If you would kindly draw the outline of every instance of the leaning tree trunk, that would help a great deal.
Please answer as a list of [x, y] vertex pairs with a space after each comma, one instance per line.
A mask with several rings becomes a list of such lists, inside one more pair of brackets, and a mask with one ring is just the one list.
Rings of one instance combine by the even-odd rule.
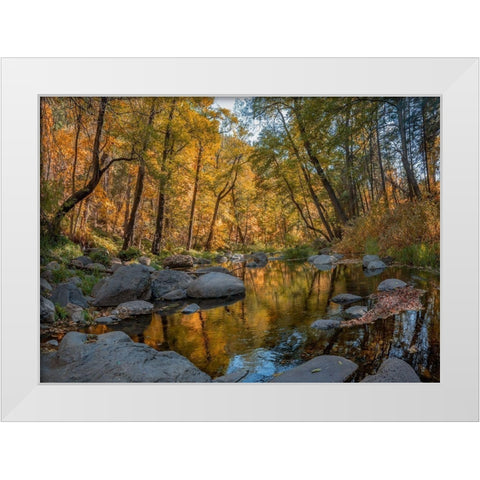
[[101, 97], [98, 113], [95, 137], [92, 154], [93, 173], [89, 182], [81, 189], [75, 192], [65, 200], [56, 213], [51, 224], [51, 233], [55, 236], [59, 236], [61, 229], [61, 223], [65, 215], [84, 199], [92, 193], [98, 184], [104, 171], [101, 170], [100, 165], [100, 141], [102, 133], [106, 108], [108, 101], [108, 97]]
[[348, 218], [336, 195], [334, 190], [327, 177], [317, 157], [314, 152], [306, 132], [305, 127], [302, 121], [297, 99], [295, 99], [295, 105], [294, 110], [303, 144], [310, 160], [316, 171], [328, 195], [336, 213], [338, 220], [343, 224], [347, 223]]

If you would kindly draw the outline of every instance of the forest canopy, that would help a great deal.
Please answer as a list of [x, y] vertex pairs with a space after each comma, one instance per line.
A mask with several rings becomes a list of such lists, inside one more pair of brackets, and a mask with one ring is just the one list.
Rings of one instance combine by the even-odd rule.
[[[397, 234], [419, 244], [434, 245], [439, 254], [440, 106], [439, 97], [268, 97], [236, 98], [234, 111], [224, 107], [214, 98], [188, 97], [42, 97], [40, 104], [41, 135], [40, 158], [42, 236], [52, 238], [67, 237], [83, 246], [102, 246], [118, 252], [133, 248], [156, 255], [163, 252], [237, 250], [297, 247], [304, 244], [329, 244], [336, 242], [347, 250], [365, 250], [373, 240], [382, 251], [381, 237], [390, 246], [404, 247]], [[410, 231], [378, 231], [379, 222], [390, 228], [394, 225]]]

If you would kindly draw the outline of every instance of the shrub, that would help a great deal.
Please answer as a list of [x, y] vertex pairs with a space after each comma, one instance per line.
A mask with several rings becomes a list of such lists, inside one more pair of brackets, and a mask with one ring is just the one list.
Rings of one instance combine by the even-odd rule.
[[106, 266], [110, 265], [110, 257], [108, 251], [107, 251], [103, 249], [98, 249], [93, 251], [89, 254], [89, 255], [93, 262], [102, 264]]
[[85, 274], [80, 274], [81, 281], [80, 286], [80, 288], [85, 296], [90, 296], [93, 288], [98, 282], [102, 277], [100, 274], [87, 275]]
[[390, 210], [382, 206], [376, 206], [365, 216], [358, 218], [345, 228], [342, 240], [336, 244], [336, 249], [343, 253], [390, 255], [398, 261], [407, 264], [425, 266], [439, 266], [440, 218], [439, 201], [428, 199], [423, 201], [407, 202], [397, 205], [394, 209]]
[[68, 269], [65, 265], [61, 265], [59, 269], [56, 270], [52, 270], [52, 281], [55, 283], [61, 283], [65, 281], [67, 279], [73, 276], [74, 276], [74, 272]]
[[285, 259], [304, 259], [310, 256], [315, 254], [315, 251], [313, 247], [309, 245], [302, 245], [300, 246], [294, 247], [286, 249], [283, 253]]
[[66, 309], [60, 305], [59, 304], [55, 304], [55, 321], [62, 320], [64, 320], [68, 317], [68, 313]]
[[142, 255], [142, 252], [137, 248], [132, 246], [125, 250], [120, 251], [118, 255], [120, 259], [124, 261], [128, 261], [138, 257]]

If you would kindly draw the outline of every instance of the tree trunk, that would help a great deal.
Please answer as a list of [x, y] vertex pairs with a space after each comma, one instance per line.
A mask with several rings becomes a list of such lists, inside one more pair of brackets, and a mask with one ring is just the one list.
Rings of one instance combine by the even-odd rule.
[[196, 201], [198, 189], [199, 180], [203, 149], [202, 143], [199, 143], [199, 147], [196, 166], [195, 175], [194, 186], [190, 214], [188, 232], [187, 242], [186, 249], [190, 251], [192, 244], [192, 240], [193, 230], [195, 211]]
[[386, 186], [385, 176], [382, 159], [381, 150], [379, 130], [378, 115], [378, 110], [376, 113], [376, 126], [375, 124], [376, 140], [377, 154], [380, 172], [382, 189], [382, 193], [384, 197], [387, 206], [388, 208], [389, 202]]
[[[74, 194], [75, 190], [76, 169], [78, 160], [78, 146], [80, 133], [82, 116], [82, 112], [80, 108], [78, 108], [78, 112], [76, 120], [76, 130], [74, 146], [74, 159], [72, 171], [72, 195]], [[74, 232], [74, 209], [70, 219], [70, 236], [73, 236]]]
[[402, 163], [404, 167], [406, 174], [409, 191], [409, 198], [412, 199], [416, 197], [421, 199], [421, 194], [416, 180], [412, 169], [410, 165], [407, 148], [407, 143], [405, 126], [404, 111], [403, 112], [404, 99], [402, 98], [397, 101], [397, 112], [398, 126], [400, 134], [401, 140], [401, 155]]
[[80, 202], [92, 193], [99, 182], [104, 172], [100, 167], [100, 141], [102, 133], [106, 108], [108, 101], [108, 97], [101, 97], [98, 113], [95, 137], [92, 154], [93, 173], [91, 178], [85, 187], [77, 191], [67, 198], [56, 213], [51, 224], [51, 233], [55, 236], [59, 236], [61, 229], [61, 223], [65, 215]]
[[156, 113], [156, 103], [154, 99], [152, 103], [146, 131], [139, 160], [139, 165], [136, 182], [134, 197], [130, 212], [129, 219], [124, 232], [124, 240], [122, 248], [124, 250], [128, 249], [133, 243], [136, 219], [138, 210], [143, 192], [145, 173], [145, 157], [149, 144], [151, 134], [151, 130]]
[[345, 224], [348, 220], [347, 216], [338, 199], [319, 161], [314, 152], [306, 133], [305, 127], [301, 118], [300, 112], [298, 104], [298, 99], [294, 99], [295, 104], [294, 111], [297, 121], [304, 146], [309, 158], [317, 173], [328, 195], [336, 213], [336, 215], [340, 223]]
[[157, 212], [155, 232], [153, 238], [151, 252], [156, 255], [160, 254], [161, 245], [163, 240], [165, 213], [166, 194], [165, 190], [167, 185], [167, 160], [172, 152], [171, 138], [172, 132], [172, 123], [176, 105], [176, 99], [173, 98], [170, 109], [165, 134], [160, 169], [160, 175], [161, 175], [159, 187], [158, 205]]

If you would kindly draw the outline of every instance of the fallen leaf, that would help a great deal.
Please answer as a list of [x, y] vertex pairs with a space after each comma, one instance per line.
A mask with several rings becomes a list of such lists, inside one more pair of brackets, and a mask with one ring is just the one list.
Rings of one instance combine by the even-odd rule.
[[317, 368], [312, 370], [311, 369], [311, 373], [316, 373], [321, 371], [323, 369], [319, 368]]

